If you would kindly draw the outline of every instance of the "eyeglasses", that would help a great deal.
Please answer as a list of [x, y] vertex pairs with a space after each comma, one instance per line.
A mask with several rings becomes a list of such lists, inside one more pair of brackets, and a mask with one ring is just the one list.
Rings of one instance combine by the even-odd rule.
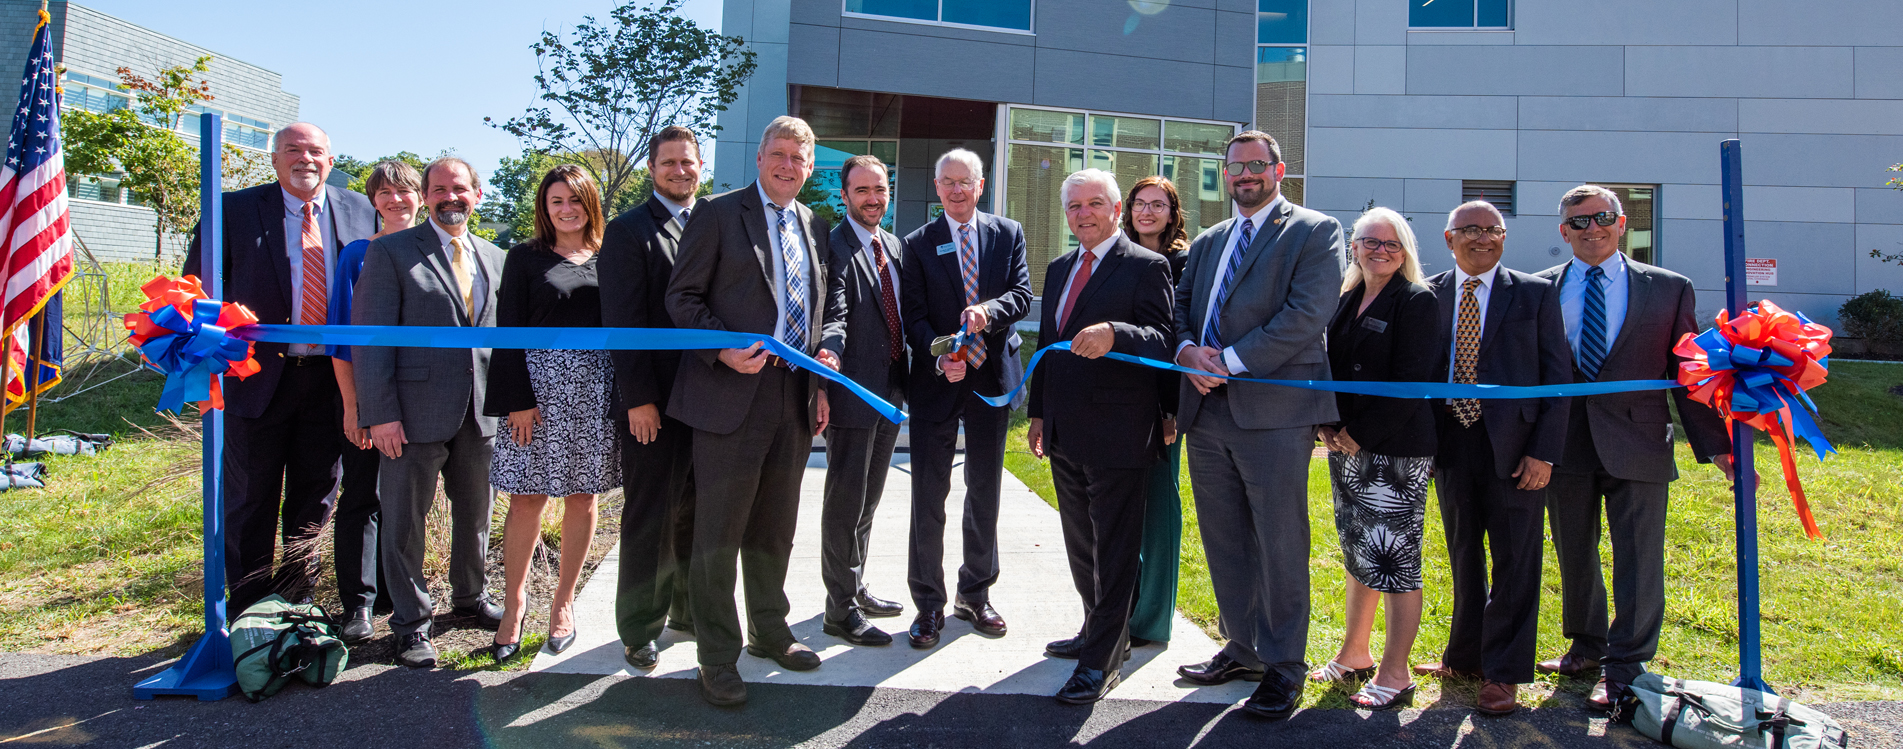
[[939, 186], [948, 189], [957, 189], [969, 192], [975, 189], [977, 181], [972, 179], [964, 179], [960, 180], [948, 179], [939, 179], [935, 181]]
[[1225, 172], [1231, 176], [1242, 176], [1246, 168], [1248, 173], [1261, 174], [1268, 170], [1274, 163], [1261, 160], [1252, 160], [1247, 162], [1230, 162], [1225, 165]]
[[1382, 240], [1371, 237], [1365, 237], [1354, 240], [1366, 251], [1371, 252], [1381, 251], [1391, 253], [1400, 253], [1404, 251], [1404, 246], [1399, 241], [1389, 240]]
[[1476, 225], [1467, 225], [1452, 230], [1461, 234], [1468, 239], [1477, 239], [1484, 234], [1496, 239], [1503, 238], [1508, 231], [1502, 226], [1483, 227]]
[[1597, 213], [1572, 216], [1565, 219], [1563, 223], [1576, 230], [1586, 230], [1591, 222], [1603, 227], [1610, 226], [1616, 223], [1621, 214], [1610, 211], [1602, 211]]
[[1171, 205], [1166, 201], [1156, 201], [1150, 202], [1132, 201], [1132, 213], [1168, 214]]

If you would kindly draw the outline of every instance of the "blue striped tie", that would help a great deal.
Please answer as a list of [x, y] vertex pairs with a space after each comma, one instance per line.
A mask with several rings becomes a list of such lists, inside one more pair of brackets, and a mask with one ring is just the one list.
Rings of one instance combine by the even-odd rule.
[[1606, 305], [1604, 282], [1605, 274], [1601, 267], [1593, 266], [1586, 273], [1586, 287], [1584, 295], [1584, 309], [1580, 334], [1580, 350], [1578, 354], [1578, 367], [1588, 380], [1596, 380], [1607, 354]]
[[1234, 279], [1253, 240], [1254, 222], [1249, 218], [1244, 217], [1237, 219], [1241, 222], [1238, 241], [1224, 269], [1221, 280], [1216, 290], [1215, 303], [1211, 309], [1205, 324], [1204, 345], [1211, 348], [1223, 348], [1219, 322], [1222, 310], [1230, 293]]
[[795, 350], [806, 352], [808, 335], [806, 282], [804, 268], [804, 255], [799, 239], [789, 228], [789, 210], [770, 204], [778, 215], [777, 230], [786, 273], [784, 302], [786, 328], [783, 342]]

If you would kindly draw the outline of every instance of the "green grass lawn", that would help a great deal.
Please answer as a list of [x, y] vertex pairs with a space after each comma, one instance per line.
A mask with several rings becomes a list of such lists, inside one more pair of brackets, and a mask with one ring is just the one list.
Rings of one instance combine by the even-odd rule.
[[[1824, 415], [1824, 428], [1840, 452], [1821, 464], [1813, 456], [1799, 455], [1799, 471], [1826, 541], [1806, 540], [1781, 479], [1773, 446], [1760, 439], [1757, 462], [1765, 479], [1759, 502], [1764, 670], [1769, 682], [1812, 699], [1903, 699], [1903, 556], [1903, 399], [1885, 391], [1903, 382], [1903, 366], [1877, 363], [1835, 362], [1829, 382], [1812, 393]], [[1736, 565], [1732, 499], [1728, 483], [1710, 466], [1697, 464], [1682, 443], [1678, 449], [1681, 479], [1674, 484], [1667, 547], [1667, 617], [1654, 669], [1673, 676], [1728, 681], [1737, 674]], [[1310, 663], [1323, 664], [1337, 652], [1344, 623], [1343, 576], [1325, 460], [1315, 459], [1309, 473], [1310, 521], [1312, 525]], [[1423, 621], [1413, 660], [1436, 660], [1446, 642], [1452, 599], [1445, 544], [1435, 501], [1430, 499], [1426, 524]], [[1184, 528], [1178, 607], [1185, 616], [1215, 637], [1215, 605], [1185, 466], [1182, 481]], [[1056, 503], [1047, 463], [1029, 456], [1024, 439], [1027, 424], [1020, 416], [1011, 431], [1006, 467], [1048, 502]], [[1541, 657], [1558, 656], [1567, 645], [1560, 633], [1557, 566], [1549, 544], [1545, 562], [1539, 645]], [[1544, 678], [1536, 690], [1586, 691], [1589, 681]], [[1340, 695], [1309, 694], [1310, 705], [1346, 706]], [[1610, 544], [1602, 543], [1602, 560], [1611, 564]]]

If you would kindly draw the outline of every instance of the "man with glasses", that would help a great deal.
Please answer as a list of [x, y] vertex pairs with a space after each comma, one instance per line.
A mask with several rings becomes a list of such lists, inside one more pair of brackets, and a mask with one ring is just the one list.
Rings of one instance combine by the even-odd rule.
[[[1665, 607], [1663, 558], [1669, 482], [1677, 479], [1671, 415], [1665, 393], [1657, 390], [1573, 398], [1563, 453], [1545, 500], [1561, 575], [1562, 626], [1571, 646], [1563, 656], [1537, 664], [1541, 673], [1599, 676], [1588, 704], [1607, 711], [1656, 653]], [[1627, 224], [1618, 195], [1603, 187], [1584, 184], [1567, 192], [1560, 201], [1560, 235], [1573, 248], [1573, 259], [1537, 275], [1559, 285], [1566, 334], [1574, 354], [1573, 371], [1576, 382], [1675, 378], [1681, 359], [1672, 350], [1682, 335], [1697, 332], [1694, 288], [1685, 276], [1626, 257], [1618, 248]], [[1698, 461], [1714, 462], [1728, 480], [1733, 479], [1729, 436], [1720, 416], [1681, 388], [1670, 391]], [[1601, 502], [1612, 539], [1614, 619], [1608, 627], [1606, 592], [1599, 555]]]
[[[1199, 523], [1220, 613], [1219, 626], [1229, 641], [1211, 660], [1178, 669], [1183, 678], [1198, 685], [1217, 685], [1239, 678], [1262, 682], [1243, 709], [1271, 719], [1287, 718], [1300, 702], [1310, 607], [1307, 478], [1316, 425], [1337, 420], [1336, 399], [1329, 393], [1188, 374], [1181, 388], [1177, 423], [1185, 436]], [[1296, 380], [1331, 379], [1322, 337], [1337, 306], [1344, 233], [1336, 219], [1291, 204], [1278, 193], [1285, 170], [1276, 142], [1263, 131], [1246, 131], [1228, 142], [1225, 175], [1238, 215], [1207, 230], [1194, 243], [1174, 296], [1175, 352], [1179, 365], [1217, 375]]]
[[[1435, 482], [1448, 549], [1455, 596], [1449, 638], [1441, 662], [1416, 665], [1416, 673], [1485, 680], [1475, 705], [1484, 714], [1505, 715], [1517, 710], [1517, 685], [1533, 681], [1543, 534], [1541, 524], [1545, 490], [1566, 438], [1568, 398], [1461, 400], [1439, 402]], [[1448, 337], [1439, 366], [1447, 383], [1516, 386], [1555, 385], [1574, 381], [1557, 286], [1548, 280], [1501, 267], [1506, 230], [1501, 212], [1484, 201], [1471, 201], [1451, 211], [1444, 236], [1457, 266], [1428, 280], [1440, 303], [1439, 329]]]
[[[913, 355], [907, 390], [911, 405], [912, 511], [908, 582], [918, 612], [908, 635], [913, 648], [931, 648], [940, 641], [946, 603], [954, 604], [953, 616], [967, 621], [982, 635], [997, 637], [1006, 634], [1006, 622], [989, 603], [989, 590], [999, 576], [997, 525], [1009, 408], [988, 406], [977, 395], [1002, 395], [1023, 379], [1013, 325], [1026, 315], [1031, 299], [1025, 239], [1018, 222], [976, 210], [984, 187], [982, 162], [974, 152], [955, 148], [937, 159], [934, 183], [945, 214], [906, 236], [900, 282], [905, 335]], [[944, 570], [945, 505], [962, 422], [964, 443], [963, 557], [955, 600], [947, 593]], [[932, 352], [934, 340], [956, 335], [955, 349], [939, 356]]]

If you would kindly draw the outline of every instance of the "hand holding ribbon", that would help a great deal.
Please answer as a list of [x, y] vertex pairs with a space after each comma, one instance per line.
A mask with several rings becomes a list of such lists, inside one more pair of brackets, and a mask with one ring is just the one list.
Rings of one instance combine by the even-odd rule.
[[1786, 312], [1770, 301], [1762, 301], [1733, 318], [1722, 310], [1716, 319], [1717, 326], [1695, 335], [1688, 333], [1676, 344], [1675, 352], [1686, 359], [1680, 366], [1679, 381], [1689, 387], [1692, 398], [1715, 408], [1728, 422], [1737, 421], [1766, 432], [1779, 450], [1784, 475], [1798, 515], [1809, 538], [1823, 538], [1812, 515], [1796, 471], [1792, 447], [1793, 437], [1802, 437], [1822, 460], [1827, 452], [1835, 452], [1815, 422], [1816, 407], [1805, 391], [1826, 382], [1832, 330], [1809, 320], [1800, 312]]
[[177, 412], [185, 402], [209, 401], [210, 409], [224, 408], [217, 376], [224, 373], [244, 378], [259, 371], [260, 365], [252, 358], [253, 344], [228, 336], [230, 329], [256, 324], [256, 316], [243, 306], [208, 299], [194, 275], [173, 280], [160, 275], [140, 288], [149, 299], [140, 305], [141, 312], [128, 313], [123, 319], [130, 341], [138, 348], [147, 365], [167, 376], [157, 410]]

